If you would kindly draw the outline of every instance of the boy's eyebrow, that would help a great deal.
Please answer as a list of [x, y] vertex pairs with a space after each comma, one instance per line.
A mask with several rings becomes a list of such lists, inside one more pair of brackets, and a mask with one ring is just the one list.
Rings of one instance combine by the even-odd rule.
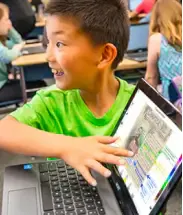
[[59, 30], [59, 31], [52, 32], [52, 34], [56, 35], [60, 34], [64, 34], [64, 31], [63, 30]]

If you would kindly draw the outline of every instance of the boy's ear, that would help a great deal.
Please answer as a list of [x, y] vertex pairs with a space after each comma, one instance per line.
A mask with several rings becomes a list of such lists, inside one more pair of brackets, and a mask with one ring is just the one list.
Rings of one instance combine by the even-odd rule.
[[108, 43], [104, 45], [102, 49], [101, 58], [99, 63], [98, 64], [98, 68], [101, 69], [107, 68], [112, 65], [113, 62], [117, 55], [117, 51], [116, 47], [112, 44], [110, 43]]

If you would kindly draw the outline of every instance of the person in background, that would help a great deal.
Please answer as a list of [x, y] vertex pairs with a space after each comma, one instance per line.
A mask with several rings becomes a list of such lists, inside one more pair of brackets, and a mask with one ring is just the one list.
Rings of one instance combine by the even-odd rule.
[[153, 9], [150, 24], [150, 35], [148, 45], [148, 57], [147, 70], [145, 76], [145, 78], [156, 90], [160, 79], [162, 84], [162, 94], [165, 98], [169, 100], [169, 95], [168, 91], [171, 81], [174, 77], [182, 75], [182, 9], [181, 5], [178, 1], [170, 0], [158, 0], [155, 5]]
[[24, 38], [35, 28], [36, 18], [33, 10], [30, 4], [27, 0], [0, 0], [0, 2], [5, 4], [9, 7], [10, 13], [10, 19], [12, 22], [13, 27], [18, 31], [20, 35]]
[[9, 18], [9, 8], [4, 4], [0, 3], [0, 102], [8, 101], [14, 99], [18, 99], [22, 98], [21, 88], [20, 85], [20, 81], [18, 80], [9, 80], [8, 77], [8, 71], [7, 64], [11, 63], [11, 61], [15, 59], [19, 56], [21, 55], [21, 50], [24, 44], [21, 37], [18, 33], [12, 26], [12, 24]]
[[154, 5], [156, 0], [142, 0], [142, 1], [137, 7], [134, 11], [130, 12], [130, 14], [129, 18], [132, 19], [136, 17], [141, 13], [149, 14], [151, 11]]

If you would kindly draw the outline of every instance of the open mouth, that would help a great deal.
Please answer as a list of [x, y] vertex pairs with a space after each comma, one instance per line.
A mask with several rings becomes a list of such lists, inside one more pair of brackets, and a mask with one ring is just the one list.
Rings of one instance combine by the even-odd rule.
[[57, 76], [60, 76], [64, 75], [64, 72], [63, 72], [59, 70], [52, 69], [52, 73]]

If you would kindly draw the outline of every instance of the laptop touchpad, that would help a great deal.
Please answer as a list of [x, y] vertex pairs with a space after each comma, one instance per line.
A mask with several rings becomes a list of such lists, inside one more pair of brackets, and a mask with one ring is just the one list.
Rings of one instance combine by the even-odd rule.
[[12, 191], [10, 191], [8, 197], [8, 215], [16, 215], [14, 214], [23, 215], [37, 215], [38, 213], [37, 201], [36, 196], [36, 188], [29, 188], [25, 189], [18, 190]]

